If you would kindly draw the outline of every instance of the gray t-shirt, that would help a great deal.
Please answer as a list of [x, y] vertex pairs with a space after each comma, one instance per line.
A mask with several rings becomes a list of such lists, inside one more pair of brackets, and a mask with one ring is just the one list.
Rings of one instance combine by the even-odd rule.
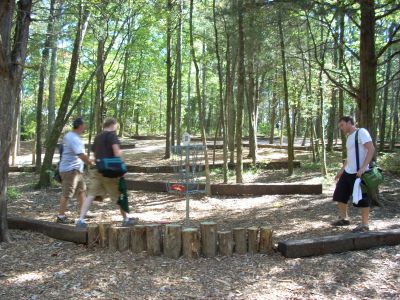
[[59, 167], [60, 172], [68, 172], [73, 170], [77, 170], [83, 173], [84, 162], [77, 156], [84, 153], [84, 145], [79, 135], [72, 131], [66, 134], [63, 139], [63, 144], [64, 146], [61, 161]]

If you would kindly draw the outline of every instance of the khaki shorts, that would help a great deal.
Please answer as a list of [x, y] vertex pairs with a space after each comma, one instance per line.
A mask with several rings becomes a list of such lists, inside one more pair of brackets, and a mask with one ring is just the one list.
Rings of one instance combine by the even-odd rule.
[[83, 174], [81, 173], [77, 170], [71, 170], [73, 171], [64, 172], [60, 172], [61, 180], [62, 178], [62, 196], [67, 199], [72, 199], [76, 193], [85, 192], [86, 192], [86, 184], [83, 177]]
[[88, 191], [88, 196], [100, 196], [104, 198], [108, 195], [112, 201], [117, 201], [120, 195], [119, 188], [119, 178], [111, 178], [105, 177], [96, 169], [89, 170], [90, 177], [90, 181]]

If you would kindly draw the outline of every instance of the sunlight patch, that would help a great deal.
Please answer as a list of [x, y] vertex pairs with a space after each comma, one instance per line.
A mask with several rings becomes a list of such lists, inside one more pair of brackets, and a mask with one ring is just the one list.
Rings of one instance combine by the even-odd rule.
[[42, 280], [44, 277], [44, 273], [40, 272], [30, 272], [28, 273], [24, 273], [9, 279], [10, 282], [15, 283], [22, 283], [32, 281]]

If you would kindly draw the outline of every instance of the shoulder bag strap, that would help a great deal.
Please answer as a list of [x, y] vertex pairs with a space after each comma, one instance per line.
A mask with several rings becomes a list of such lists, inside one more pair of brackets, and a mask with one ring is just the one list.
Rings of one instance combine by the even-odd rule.
[[358, 137], [358, 130], [360, 129], [357, 129], [355, 137], [355, 145], [356, 157], [357, 171], [357, 173], [360, 167], [359, 160], [359, 152]]

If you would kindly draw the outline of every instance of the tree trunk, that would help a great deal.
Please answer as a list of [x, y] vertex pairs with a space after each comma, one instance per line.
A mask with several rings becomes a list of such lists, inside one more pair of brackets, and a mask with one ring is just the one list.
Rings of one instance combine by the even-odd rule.
[[119, 128], [119, 137], [123, 136], [123, 133], [125, 129], [126, 117], [126, 110], [125, 106], [126, 100], [126, 94], [127, 84], [128, 72], [129, 52], [127, 48], [125, 51], [124, 60], [124, 64], [122, 77], [121, 98], [119, 108], [119, 119], [120, 123]]
[[44, 129], [42, 125], [43, 106], [44, 98], [45, 79], [47, 78], [47, 72], [50, 46], [52, 45], [52, 40], [55, 38], [53, 34], [54, 14], [54, 8], [55, 0], [50, 0], [50, 9], [45, 41], [43, 46], [42, 55], [39, 73], [38, 91], [38, 95], [36, 109], [36, 167], [37, 173], [41, 167], [42, 159], [42, 129]]
[[176, 123], [175, 127], [176, 129], [176, 133], [177, 145], [181, 144], [182, 131], [181, 133], [182, 113], [181, 114], [182, 109], [182, 29], [182, 22], [183, 4], [183, 0], [179, 0], [178, 23], [177, 33], [176, 60], [177, 58], [176, 65], [177, 89], [176, 113]]
[[220, 121], [222, 126], [223, 142], [223, 182], [226, 183], [228, 182], [228, 152], [227, 145], [228, 147], [226, 124], [226, 107], [225, 102], [223, 96], [223, 78], [221, 61], [219, 49], [219, 41], [217, 25], [216, 10], [216, 0], [213, 0], [213, 20], [215, 40], [215, 45], [218, 71], [219, 87], [220, 117]]
[[206, 186], [206, 193], [209, 195], [211, 192], [210, 182], [209, 165], [206, 136], [205, 131], [205, 119], [200, 90], [199, 69], [196, 58], [194, 46], [193, 35], [193, 0], [190, 0], [190, 46], [192, 58], [195, 67], [196, 75], [196, 95], [199, 112], [200, 126], [201, 135], [202, 141], [204, 148], [205, 166]]
[[[396, 94], [393, 101], [394, 101], [393, 114], [393, 121], [391, 133], [390, 150], [393, 150], [398, 136], [399, 130], [399, 107], [400, 87], [400, 80], [397, 85], [397, 89]], [[400, 67], [400, 59], [399, 61], [399, 69]]]
[[[342, 9], [339, 9], [338, 18], [339, 18], [338, 23], [339, 21], [339, 37], [338, 60], [338, 64], [339, 72], [343, 71], [344, 61], [344, 49], [345, 45], [344, 36], [344, 13]], [[338, 101], [339, 105], [338, 112], [339, 117], [345, 116], [344, 115], [344, 90], [340, 88], [339, 87], [338, 96]], [[342, 152], [342, 160], [346, 159], [347, 155], [346, 144], [346, 137], [344, 133], [345, 132], [340, 131], [341, 144]], [[341, 76], [339, 79], [339, 83], [340, 83], [344, 80]]]
[[21, 124], [20, 126], [21, 112], [21, 102], [22, 94], [21, 90], [18, 94], [17, 99], [15, 106], [14, 119], [12, 129], [12, 133], [11, 154], [12, 158], [11, 165], [14, 166], [16, 165], [16, 160], [19, 150], [20, 140]]
[[242, 137], [243, 115], [244, 92], [245, 78], [244, 55], [244, 39], [243, 16], [243, 0], [238, 0], [238, 5], [237, 9], [238, 15], [238, 74], [237, 97], [236, 136], [237, 155], [236, 164], [236, 183], [243, 183], [243, 172]]
[[56, 91], [56, 87], [57, 65], [57, 39], [53, 38], [52, 42], [51, 51], [50, 67], [49, 82], [49, 89], [48, 108], [48, 120], [47, 133], [46, 140], [47, 140], [54, 124], [55, 120], [55, 113]]
[[65, 118], [67, 114], [68, 108], [71, 98], [75, 82], [76, 74], [78, 66], [80, 50], [83, 38], [83, 29], [88, 21], [89, 13], [86, 9], [84, 12], [81, 8], [73, 49], [68, 77], [66, 83], [63, 95], [55, 122], [47, 142], [45, 157], [41, 169], [38, 187], [45, 187], [50, 186], [51, 182], [48, 170], [52, 169], [52, 162], [55, 150], [58, 140], [66, 121]]
[[[374, 114], [376, 99], [376, 95], [377, 85], [376, 78], [377, 64], [375, 52], [375, 9], [374, 0], [365, 0], [360, 2], [361, 17], [360, 32], [360, 90], [358, 102], [358, 107], [360, 118], [360, 127], [366, 128], [369, 132], [374, 133]], [[373, 140], [375, 141], [375, 137], [373, 136]]]
[[[12, 28], [12, 23], [15, 6], [15, 1], [4, 1], [0, 3], [0, 101], [0, 123], [1, 127], [0, 132], [0, 242], [10, 242], [7, 220], [7, 193], [9, 162], [12, 130], [9, 130], [9, 126], [14, 123], [15, 106], [20, 89], [24, 64], [26, 56], [26, 52], [29, 34], [29, 27], [31, 20], [30, 16], [32, 5], [32, 1], [28, 0], [20, 0], [17, 5], [17, 9], [15, 23], [15, 28]], [[10, 39], [12, 31], [14, 34], [14, 40]]]
[[293, 174], [294, 166], [293, 168], [294, 152], [292, 139], [291, 132], [290, 115], [289, 100], [289, 96], [287, 79], [286, 68], [286, 61], [285, 46], [283, 33], [282, 22], [282, 17], [280, 12], [279, 14], [279, 18], [278, 22], [280, 41], [281, 54], [282, 64], [282, 74], [283, 80], [284, 96], [285, 108], [286, 130], [287, 134], [288, 152], [288, 174], [289, 176]]
[[165, 154], [164, 158], [169, 160], [171, 153], [171, 130], [172, 122], [171, 118], [172, 112], [172, 79], [171, 70], [172, 66], [171, 57], [171, 37], [172, 27], [171, 22], [172, 4], [172, 0], [167, 0], [167, 41], [166, 66], [167, 76], [166, 80], [167, 84], [166, 91], [167, 89], [167, 98], [166, 121], [166, 139]]
[[[381, 117], [379, 133], [380, 140], [379, 147], [379, 152], [383, 152], [385, 144], [385, 139], [387, 116], [388, 95], [389, 93], [389, 82], [391, 75], [391, 60], [390, 58], [386, 65], [385, 76], [385, 86], [383, 92], [383, 96], [382, 111], [380, 115]], [[389, 48], [388, 50], [387, 57], [390, 57], [391, 53], [391, 49]], [[391, 30], [388, 31], [391, 32]]]
[[96, 93], [94, 107], [94, 117], [96, 132], [98, 135], [102, 131], [103, 115], [103, 105], [102, 105], [104, 97], [104, 85], [105, 79], [104, 68], [105, 56], [104, 54], [105, 40], [102, 36], [98, 41], [97, 50], [96, 75]]
[[226, 84], [225, 101], [227, 109], [227, 127], [228, 147], [230, 155], [229, 162], [230, 164], [234, 164], [235, 160], [234, 158], [235, 142], [235, 126], [236, 114], [233, 91], [236, 71], [236, 65], [237, 47], [231, 46], [231, 40], [230, 35], [225, 27], [226, 35]]

